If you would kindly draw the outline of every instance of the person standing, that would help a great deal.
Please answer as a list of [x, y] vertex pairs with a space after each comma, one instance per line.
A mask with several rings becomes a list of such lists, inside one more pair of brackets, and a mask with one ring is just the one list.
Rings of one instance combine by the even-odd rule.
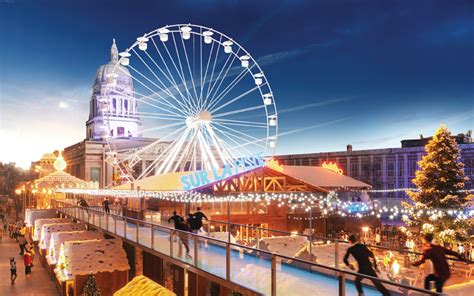
[[102, 203], [104, 210], [106, 213], [110, 213], [110, 203], [107, 197]]
[[32, 263], [31, 258], [31, 254], [27, 251], [26, 251], [23, 256], [25, 269], [25, 275], [28, 276], [31, 272], [31, 265]]
[[461, 255], [455, 252], [443, 247], [432, 243], [433, 239], [433, 234], [429, 233], [425, 234], [423, 238], [426, 248], [422, 255], [422, 259], [411, 264], [414, 266], [418, 266], [422, 264], [427, 260], [431, 260], [433, 264], [434, 270], [434, 274], [430, 274], [425, 278], [424, 283], [424, 287], [426, 290], [430, 290], [430, 282], [434, 281], [437, 293], [441, 293], [443, 288], [444, 283], [448, 280], [451, 274], [450, 269], [445, 255], [451, 255], [456, 257], [459, 259], [464, 261]]
[[11, 285], [13, 285], [14, 284], [17, 277], [17, 273], [16, 262], [14, 257], [10, 257], [10, 262], [11, 280]]
[[[346, 266], [348, 266], [351, 270], [355, 270], [355, 267], [349, 263], [348, 259], [351, 254], [357, 262], [359, 268], [358, 273], [366, 275], [373, 277], [377, 277], [377, 275], [373, 268], [378, 271], [375, 257], [372, 251], [371, 251], [364, 245], [360, 243], [354, 235], [349, 236], [349, 242], [353, 245], [348, 248], [343, 260]], [[371, 279], [371, 280], [378, 291], [379, 291], [385, 296], [390, 295], [389, 291], [383, 286], [379, 280]], [[355, 285], [359, 295], [364, 295], [361, 282], [364, 278], [361, 276], [356, 276]], [[374, 259], [374, 264], [371, 263], [370, 258]]]

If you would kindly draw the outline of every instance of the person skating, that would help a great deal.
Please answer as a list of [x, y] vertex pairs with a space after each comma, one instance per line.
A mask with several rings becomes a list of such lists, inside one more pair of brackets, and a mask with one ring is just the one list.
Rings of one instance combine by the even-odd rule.
[[106, 213], [110, 213], [110, 203], [107, 197], [102, 203], [104, 210]]
[[414, 266], [418, 266], [422, 264], [427, 260], [431, 260], [433, 264], [434, 270], [434, 274], [430, 274], [425, 278], [424, 283], [424, 288], [429, 291], [430, 288], [430, 282], [435, 281], [436, 292], [440, 293], [442, 292], [443, 286], [446, 281], [451, 276], [450, 268], [446, 259], [446, 255], [451, 255], [465, 261], [460, 254], [438, 245], [432, 244], [433, 238], [433, 234], [425, 234], [423, 238], [426, 248], [422, 255], [422, 259], [411, 264]]
[[[344, 257], [343, 261], [351, 270], [355, 270], [355, 267], [349, 263], [348, 259], [351, 254], [357, 262], [359, 268], [358, 273], [374, 277], [378, 277], [373, 267], [374, 266], [376, 271], [378, 270], [375, 257], [372, 251], [371, 251], [364, 245], [360, 243], [354, 235], [349, 236], [349, 241], [353, 246], [349, 247]], [[380, 281], [372, 279], [371, 280], [378, 291], [379, 291], [385, 296], [390, 295], [389, 291], [382, 285]], [[361, 276], [356, 276], [355, 285], [359, 295], [364, 295], [361, 282], [364, 278]], [[371, 263], [370, 258], [374, 259], [374, 264]]]
[[191, 258], [190, 253], [189, 245], [188, 234], [187, 232], [191, 232], [191, 229], [187, 223], [183, 220], [177, 224], [175, 228], [178, 230], [182, 230], [178, 232], [178, 235], [182, 244], [183, 244], [186, 250], [186, 257]]
[[171, 223], [172, 220], [174, 223], [175, 230], [176, 229], [178, 229], [178, 225], [183, 221], [185, 220], [179, 215], [178, 216], [176, 211], [173, 211], [173, 216], [172, 216], [168, 219], [168, 223]]
[[31, 258], [31, 254], [27, 251], [26, 251], [23, 256], [25, 269], [25, 275], [28, 276], [31, 272], [31, 265], [32, 263]]
[[17, 273], [16, 262], [14, 257], [10, 257], [10, 263], [11, 281], [11, 285], [15, 284], [15, 281], [17, 277]]
[[80, 198], [77, 203], [79, 206], [84, 208], [86, 212], [87, 213], [88, 213], [88, 209], [89, 205], [88, 204], [84, 198]]
[[188, 223], [191, 231], [193, 233], [198, 233], [198, 232], [202, 225], [202, 221], [200, 224], [199, 221], [196, 217], [191, 214], [189, 214], [187, 220]]
[[209, 220], [207, 216], [202, 212], [200, 207], [198, 207], [197, 210], [198, 211], [194, 213], [193, 216], [196, 220], [197, 221], [198, 231], [203, 225], [203, 220], [204, 218], [207, 222]]

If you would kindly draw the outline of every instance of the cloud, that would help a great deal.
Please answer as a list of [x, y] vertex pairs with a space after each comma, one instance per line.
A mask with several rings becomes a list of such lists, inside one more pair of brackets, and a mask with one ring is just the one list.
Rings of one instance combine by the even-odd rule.
[[341, 98], [331, 99], [302, 105], [295, 107], [288, 108], [284, 109], [278, 111], [278, 114], [281, 114], [291, 112], [308, 109], [309, 108], [321, 107], [334, 104], [350, 101], [353, 98], [347, 97], [343, 97]]
[[87, 119], [88, 111], [88, 104], [90, 93], [90, 86], [80, 86], [58, 89], [57, 85], [52, 86], [41, 84], [24, 86], [20, 84], [9, 83], [2, 90], [0, 105], [0, 136], [6, 145], [0, 145], [0, 161], [7, 162], [15, 162], [22, 167], [28, 167], [31, 161], [38, 160], [44, 153], [63, 148], [83, 139], [85, 135], [85, 129], [84, 124]]
[[337, 40], [333, 40], [322, 43], [315, 43], [307, 46], [286, 51], [283, 51], [263, 56], [257, 59], [258, 64], [261, 66], [266, 66], [274, 64], [288, 59], [293, 58], [310, 53], [318, 49], [332, 46], [340, 42]]

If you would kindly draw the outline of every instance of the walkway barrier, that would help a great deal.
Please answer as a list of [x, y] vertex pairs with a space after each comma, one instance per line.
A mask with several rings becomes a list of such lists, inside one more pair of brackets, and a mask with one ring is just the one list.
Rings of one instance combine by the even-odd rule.
[[[407, 295], [414, 292], [424, 295], [446, 295], [411, 286], [407, 283], [396, 282], [366, 275], [355, 272], [270, 252], [252, 247], [241, 245], [224, 240], [177, 230], [167, 226], [117, 215], [90, 208], [84, 208], [59, 201], [54, 201], [53, 207], [60, 213], [102, 229], [118, 237], [128, 240], [203, 271], [219, 277], [229, 283], [233, 283], [265, 295], [283, 295], [294, 294], [295, 290], [310, 295], [322, 294], [329, 295], [337, 295], [356, 294], [354, 286], [351, 282], [357, 277], [370, 281], [380, 282], [391, 291], [401, 295]], [[372, 288], [365, 287], [365, 295], [380, 295]], [[189, 250], [188, 256], [185, 252], [184, 244], [188, 244]]]

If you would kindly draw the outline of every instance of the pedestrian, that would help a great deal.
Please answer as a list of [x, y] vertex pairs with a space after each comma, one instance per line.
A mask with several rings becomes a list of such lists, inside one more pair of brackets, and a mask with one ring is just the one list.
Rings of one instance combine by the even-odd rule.
[[27, 248], [26, 248], [30, 254], [31, 258], [31, 267], [34, 267], [34, 263], [35, 255], [34, 247], [32, 245], [28, 244]]
[[31, 272], [31, 265], [32, 263], [31, 258], [31, 254], [27, 251], [26, 251], [23, 256], [25, 269], [25, 275], [28, 276]]
[[110, 203], [107, 197], [102, 203], [104, 210], [106, 213], [110, 213], [110, 206], [109, 208]]
[[188, 233], [186, 232], [191, 232], [191, 229], [187, 223], [183, 220], [176, 225], [176, 229], [179, 230], [178, 235], [182, 244], [183, 244], [186, 250], [186, 257], [191, 259], [189, 246]]
[[431, 260], [434, 268], [434, 274], [430, 274], [425, 278], [424, 283], [424, 287], [426, 290], [430, 290], [430, 282], [434, 281], [435, 283], [436, 290], [438, 293], [442, 293], [443, 286], [446, 281], [451, 276], [450, 268], [445, 255], [451, 255], [456, 257], [464, 261], [461, 255], [456, 252], [450, 250], [441, 246], [432, 243], [433, 239], [433, 234], [429, 233], [424, 235], [423, 240], [426, 248], [422, 255], [422, 259], [411, 264], [414, 266], [418, 266], [422, 264], [427, 260]]
[[172, 220], [174, 223], [175, 230], [176, 229], [178, 229], [179, 224], [185, 220], [179, 215], [178, 216], [176, 211], [173, 211], [173, 216], [172, 216], [168, 219], [168, 223], [171, 223]]
[[[355, 270], [355, 267], [349, 263], [348, 259], [351, 254], [357, 262], [359, 268], [358, 273], [366, 275], [377, 278], [377, 275], [373, 267], [378, 271], [376, 259], [372, 251], [369, 250], [366, 245], [359, 243], [355, 235], [351, 235], [349, 238], [349, 242], [353, 245], [348, 248], [343, 260], [343, 261], [351, 270]], [[388, 290], [383, 286], [379, 280], [371, 279], [371, 280], [378, 291], [379, 291], [385, 296], [390, 294]], [[361, 282], [364, 278], [361, 276], [356, 276], [355, 283], [359, 296], [364, 295]], [[371, 263], [370, 258], [373, 258], [374, 264]]]
[[202, 212], [200, 207], [197, 207], [197, 212], [194, 213], [193, 216], [197, 221], [198, 227], [199, 225], [198, 231], [203, 225], [203, 220], [204, 218], [207, 222], [209, 220], [207, 216]]
[[16, 262], [14, 257], [10, 257], [10, 262], [11, 280], [11, 285], [13, 285], [14, 284], [17, 277], [17, 273]]
[[26, 243], [26, 239], [24, 235], [20, 235], [18, 239], [19, 249], [20, 247], [20, 254], [18, 255], [22, 256], [24, 255]]

